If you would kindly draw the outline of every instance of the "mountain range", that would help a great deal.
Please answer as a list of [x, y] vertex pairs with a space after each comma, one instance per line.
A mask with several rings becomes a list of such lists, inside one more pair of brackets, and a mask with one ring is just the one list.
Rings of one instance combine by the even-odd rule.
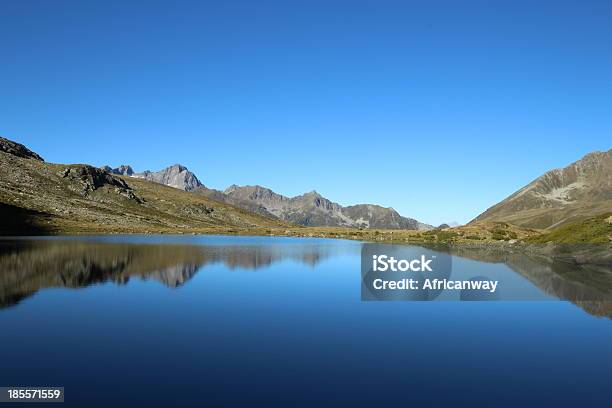
[[114, 168], [107, 165], [102, 167], [102, 169], [112, 174], [137, 178], [140, 178], [186, 191], [192, 191], [203, 186], [196, 176], [185, 167], [179, 164], [175, 164], [157, 172], [145, 171], [137, 174], [130, 165], [124, 165]]
[[[85, 164], [56, 164], [45, 162], [41, 156], [19, 143], [0, 137], [0, 234], [40, 234], [95, 232], [143, 232], [148, 233], [171, 232], [239, 232], [256, 233], [275, 230], [288, 235], [295, 226], [348, 228], [350, 236], [375, 236], [379, 230], [427, 230], [433, 227], [400, 215], [393, 209], [371, 204], [343, 206], [313, 191], [294, 197], [288, 197], [261, 186], [231, 186], [222, 191], [206, 187], [195, 174], [179, 163], [157, 172], [148, 171], [137, 173], [128, 165], [98, 168]], [[584, 240], [597, 231], [597, 239], [606, 241], [612, 214], [612, 150], [593, 152], [566, 167], [549, 171], [478, 216], [466, 226], [453, 228], [450, 224], [443, 224], [435, 230], [444, 236], [451, 229], [457, 234], [479, 225], [494, 229], [503, 224], [529, 229], [528, 235], [544, 230], [555, 231], [562, 227], [565, 234], [573, 235], [571, 228], [577, 222], [586, 227]], [[339, 234], [333, 231], [312, 230], [297, 234]]]
[[[212, 199], [230, 204], [264, 216], [305, 226], [318, 226], [385, 229], [430, 230], [432, 226], [401, 215], [392, 208], [387, 208], [373, 204], [361, 204], [344, 207], [313, 191], [294, 197], [288, 197], [261, 186], [241, 186], [233, 185], [222, 191], [206, 188], [195, 175], [184, 166], [177, 164], [156, 172], [135, 173], [130, 166], [124, 165], [117, 168], [104, 167], [114, 174], [145, 179], [187, 191], [198, 193]], [[487, 221], [505, 222], [522, 227], [549, 229], [577, 219], [601, 214], [612, 210], [612, 149], [604, 152], [592, 152], [566, 167], [549, 171], [476, 217], [472, 222]], [[456, 227], [455, 222], [439, 226], [443, 228]]]
[[130, 165], [124, 165], [114, 168], [107, 166], [102, 167], [113, 174], [145, 179], [151, 181], [198, 194], [257, 213], [264, 216], [304, 226], [313, 226], [387, 229], [430, 230], [432, 226], [407, 217], [401, 216], [396, 210], [373, 204], [361, 204], [349, 206], [342, 206], [313, 191], [294, 197], [288, 197], [277, 193], [268, 188], [257, 185], [253, 186], [243, 186], [233, 185], [222, 191], [205, 187], [195, 174], [179, 163], [156, 172], [147, 171], [140, 173], [135, 173]]
[[262, 228], [288, 228], [290, 224], [273, 219], [195, 194], [138, 178], [124, 176], [85, 164], [56, 164], [45, 162], [42, 157], [20, 144], [0, 137], [0, 231], [0, 235], [44, 235], [60, 233], [135, 232], [143, 233], [212, 232], [222, 227], [223, 231], [234, 228], [256, 231]]

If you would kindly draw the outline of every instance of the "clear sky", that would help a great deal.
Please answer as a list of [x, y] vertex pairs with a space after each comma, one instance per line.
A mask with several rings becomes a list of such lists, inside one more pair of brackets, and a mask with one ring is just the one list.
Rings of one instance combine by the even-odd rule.
[[447, 221], [465, 222], [551, 168], [566, 166], [591, 151], [612, 148], [612, 2], [608, 1], [317, 1], [168, 1], [164, 2], [7, 0], [0, 1], [0, 135], [26, 144], [50, 162], [131, 165], [137, 170], [157, 170], [177, 162], [187, 165], [209, 187], [222, 189], [231, 184], [261, 184], [288, 196], [314, 190], [341, 204], [374, 203], [394, 207], [403, 215], [436, 224]]

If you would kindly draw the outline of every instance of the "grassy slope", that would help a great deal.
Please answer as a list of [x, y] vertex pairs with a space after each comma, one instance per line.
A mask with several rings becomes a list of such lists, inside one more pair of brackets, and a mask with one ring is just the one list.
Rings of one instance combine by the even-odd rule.
[[508, 223], [514, 225], [541, 229], [565, 225], [584, 218], [596, 216], [605, 212], [610, 211], [612, 204], [608, 201], [601, 201], [590, 203], [582, 203], [571, 205], [567, 205], [555, 208], [537, 208], [526, 210], [518, 210], [504, 209], [497, 211], [495, 207], [480, 216], [486, 220], [494, 220]]
[[490, 246], [512, 244], [512, 243], [537, 244], [553, 243], [560, 244], [578, 243], [583, 244], [607, 244], [612, 242], [612, 212], [598, 216], [584, 219], [554, 228], [550, 231], [525, 228], [502, 222], [478, 222], [455, 228], [439, 229], [427, 231], [391, 230], [363, 230], [336, 228], [303, 228], [299, 230], [288, 229], [284, 234], [291, 235], [325, 237], [401, 243], [430, 244], [481, 245]]
[[144, 203], [139, 203], [117, 193], [111, 188], [101, 188], [86, 195], [75, 192], [74, 182], [62, 177], [59, 173], [68, 166], [41, 162], [29, 159], [24, 159], [0, 152], [0, 214], [3, 221], [0, 225], [0, 235], [27, 234], [44, 235], [53, 234], [108, 233], [209, 233], [329, 237], [373, 241], [412, 243], [441, 243], [448, 244], [499, 243], [516, 241], [528, 243], [610, 243], [612, 225], [607, 221], [612, 213], [566, 224], [549, 231], [518, 227], [504, 222], [479, 222], [456, 228], [427, 231], [391, 230], [365, 230], [316, 227], [306, 228], [267, 218], [251, 212], [195, 194], [139, 179], [123, 178]]
[[143, 202], [139, 202], [121, 194], [113, 186], [104, 186], [84, 194], [80, 192], [81, 187], [79, 183], [61, 176], [62, 169], [78, 166], [52, 164], [17, 157], [0, 151], [0, 215], [4, 221], [0, 225], [0, 235], [30, 234], [127, 233], [165, 233], [230, 232], [247, 228], [255, 232], [261, 228], [276, 228], [285, 227], [289, 224], [271, 219], [198, 195], [147, 181], [129, 178], [124, 179]]
[[431, 244], [455, 244], [470, 243], [485, 244], [515, 241], [540, 234], [538, 230], [523, 228], [504, 223], [492, 222], [483, 222], [455, 228], [439, 229], [427, 231], [403, 230], [386, 230], [364, 229], [365, 230], [327, 227], [316, 227], [302, 228], [298, 230], [290, 229], [284, 231], [282, 235], [325, 237], [398, 243]]
[[526, 239], [525, 242], [538, 244], [547, 243], [580, 244], [588, 243], [591, 244], [606, 244], [612, 242], [612, 211], [598, 216], [579, 220], [555, 228], [549, 232]]

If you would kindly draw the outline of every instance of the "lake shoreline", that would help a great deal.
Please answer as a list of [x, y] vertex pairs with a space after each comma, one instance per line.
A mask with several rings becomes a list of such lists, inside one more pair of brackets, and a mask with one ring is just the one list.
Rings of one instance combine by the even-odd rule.
[[[126, 235], [173, 235], [182, 236], [195, 235], [246, 236], [312, 238], [342, 239], [374, 243], [397, 245], [413, 245], [445, 250], [453, 253], [471, 251], [488, 251], [504, 253], [523, 253], [531, 255], [553, 258], [558, 261], [580, 265], [612, 265], [612, 244], [598, 244], [582, 243], [570, 244], [549, 242], [545, 243], [531, 243], [515, 239], [473, 241], [468, 239], [459, 239], [441, 240], [421, 239], [423, 231], [403, 230], [366, 230], [318, 227], [270, 228], [222, 228], [183, 230], [163, 229], [151, 231], [129, 230], [122, 229], [107, 231], [98, 229], [66, 230], [61, 229], [53, 233], [43, 234], [0, 234], [0, 239], [6, 239], [12, 237], [34, 236], [49, 237], [98, 235], [103, 236]], [[442, 230], [442, 234], [449, 232]]]

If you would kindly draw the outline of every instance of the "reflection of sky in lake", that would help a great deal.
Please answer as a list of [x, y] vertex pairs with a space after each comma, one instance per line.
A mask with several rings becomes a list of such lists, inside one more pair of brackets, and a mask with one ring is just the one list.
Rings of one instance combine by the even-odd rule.
[[[612, 325], [609, 319], [594, 317], [570, 302], [361, 302], [360, 297], [360, 243], [315, 239], [207, 237], [197, 244], [218, 246], [217, 259], [202, 264], [179, 288], [168, 288], [160, 275], [143, 273], [146, 268], [131, 264], [129, 272], [116, 272], [115, 278], [130, 275], [127, 284], [118, 285], [108, 281], [77, 289], [53, 285], [21, 300], [16, 305], [0, 310], [0, 343], [4, 348], [0, 385], [53, 385], [66, 387], [66, 402], [75, 406], [105, 405], [112, 401], [178, 404], [201, 403], [248, 403], [255, 398], [284, 404], [343, 403], [377, 405], [394, 402], [401, 404], [416, 403], [508, 405], [601, 405], [609, 395], [608, 375], [612, 366]], [[515, 276], [518, 286], [529, 282], [504, 265], [455, 258], [455, 272], [481, 275], [493, 268]], [[159, 237], [156, 242], [193, 243], [201, 237]], [[138, 248], [129, 251], [133, 263], [154, 259]], [[141, 237], [110, 237], [104, 241], [153, 242]], [[180, 255], [200, 263], [190, 250]], [[226, 252], [231, 244], [250, 249]], [[253, 257], [263, 257], [274, 261], [258, 263]], [[104, 250], [96, 249], [93, 256], [104, 257]], [[266, 246], [269, 250], [253, 250], [254, 246]], [[69, 252], [76, 258], [78, 247]]]

